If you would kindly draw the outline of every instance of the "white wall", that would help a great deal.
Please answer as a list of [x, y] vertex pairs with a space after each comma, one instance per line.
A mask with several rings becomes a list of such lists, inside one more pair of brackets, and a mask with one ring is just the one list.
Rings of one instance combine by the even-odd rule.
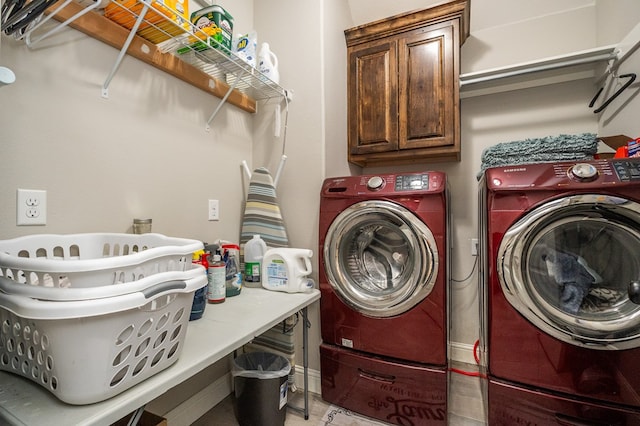
[[[626, 37], [633, 30], [636, 38], [640, 38], [640, 2], [632, 0], [598, 0], [597, 17], [598, 41], [602, 44], [615, 44]], [[640, 122], [637, 118], [640, 107], [640, 82], [638, 79], [609, 105], [599, 116], [599, 124], [600, 134], [607, 135], [615, 135], [622, 134], [635, 138], [640, 136]], [[604, 100], [615, 92], [626, 79], [618, 80], [610, 77], [597, 83], [597, 87], [606, 87], [595, 105], [601, 105]], [[640, 54], [636, 51], [629, 58], [619, 65], [616, 71], [618, 75], [640, 72]]]
[[[133, 217], [153, 218], [153, 231], [210, 241], [220, 238], [237, 241], [243, 192], [239, 163], [244, 159], [252, 160], [253, 123], [252, 116], [232, 106], [225, 106], [214, 120], [211, 132], [205, 131], [205, 123], [220, 100], [127, 55], [109, 87], [109, 99], [100, 97], [101, 89], [119, 51], [69, 28], [29, 50], [23, 42], [3, 36], [0, 63], [16, 72], [16, 82], [0, 90], [3, 153], [0, 157], [0, 197], [6, 202], [0, 203], [0, 237], [7, 238], [31, 233], [114, 232], [129, 232]], [[48, 194], [47, 225], [43, 227], [15, 227], [15, 192], [17, 188], [44, 189]], [[221, 200], [221, 221], [207, 222], [207, 201], [210, 197]]]

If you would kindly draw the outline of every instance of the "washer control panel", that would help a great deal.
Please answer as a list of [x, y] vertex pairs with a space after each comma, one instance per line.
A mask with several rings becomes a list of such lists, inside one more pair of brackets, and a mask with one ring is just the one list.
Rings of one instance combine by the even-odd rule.
[[413, 174], [409, 175], [397, 175], [395, 181], [395, 191], [408, 191], [428, 189], [429, 187], [429, 174]]
[[612, 161], [612, 165], [620, 181], [625, 182], [640, 181], [640, 161], [637, 159], [617, 160]]

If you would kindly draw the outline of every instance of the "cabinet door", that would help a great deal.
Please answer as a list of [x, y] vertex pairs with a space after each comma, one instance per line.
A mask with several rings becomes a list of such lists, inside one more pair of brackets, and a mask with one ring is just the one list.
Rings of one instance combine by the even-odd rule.
[[366, 43], [349, 49], [349, 89], [348, 104], [349, 148], [352, 155], [394, 151], [398, 149], [398, 128], [397, 120], [398, 112], [397, 89], [397, 41], [393, 40], [388, 41]]
[[443, 147], [454, 145], [455, 141], [454, 132], [457, 127], [457, 118], [455, 104], [457, 90], [454, 86], [454, 63], [457, 59], [454, 55], [454, 25], [449, 25], [435, 29], [426, 28], [413, 33], [409, 36], [399, 40], [399, 149]]

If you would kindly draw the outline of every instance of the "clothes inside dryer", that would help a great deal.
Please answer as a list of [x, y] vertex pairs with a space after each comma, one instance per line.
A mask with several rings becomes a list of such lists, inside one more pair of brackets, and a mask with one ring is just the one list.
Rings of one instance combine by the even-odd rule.
[[330, 278], [330, 284], [343, 301], [359, 312], [372, 317], [386, 317], [400, 314], [410, 309], [425, 298], [432, 289], [437, 275], [438, 257], [435, 240], [430, 229], [411, 212], [395, 203], [376, 201], [357, 203], [340, 213], [329, 229], [324, 249], [325, 258], [332, 260], [326, 263], [326, 271]]
[[580, 218], [556, 225], [544, 231], [532, 246], [527, 255], [533, 290], [545, 301], [570, 314], [602, 319], [611, 315], [627, 315], [638, 306], [632, 303], [625, 305], [628, 301], [628, 288], [630, 283], [640, 279], [640, 267], [637, 257], [632, 254], [640, 251], [640, 240], [629, 232], [621, 232], [620, 226], [598, 220]]
[[507, 298], [515, 308], [531, 321], [539, 326], [562, 340], [578, 345], [594, 343], [630, 347], [638, 345], [629, 343], [640, 336], [640, 259], [637, 255], [640, 251], [640, 204], [619, 198], [591, 195], [576, 195], [544, 204], [527, 214], [507, 231], [500, 248], [501, 284]]
[[347, 267], [353, 283], [357, 285], [366, 292], [378, 294], [391, 292], [398, 286], [407, 280], [404, 276], [406, 270], [411, 271], [411, 265], [414, 261], [409, 250], [409, 244], [400, 227], [390, 227], [388, 223], [381, 221], [369, 224], [359, 229], [352, 229], [342, 242], [345, 247], [340, 252], [342, 256], [342, 261]]

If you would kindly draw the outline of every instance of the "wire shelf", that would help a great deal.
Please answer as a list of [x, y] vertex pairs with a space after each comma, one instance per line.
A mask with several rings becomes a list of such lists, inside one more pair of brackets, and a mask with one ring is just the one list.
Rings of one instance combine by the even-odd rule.
[[156, 1], [144, 0], [112, 0], [110, 13], [104, 15], [129, 29], [135, 30], [136, 34], [156, 44], [161, 51], [170, 53], [214, 78], [229, 85], [231, 90], [235, 89], [255, 100], [266, 100], [287, 97], [287, 91], [222, 45], [212, 36], [185, 19], [176, 11]]

